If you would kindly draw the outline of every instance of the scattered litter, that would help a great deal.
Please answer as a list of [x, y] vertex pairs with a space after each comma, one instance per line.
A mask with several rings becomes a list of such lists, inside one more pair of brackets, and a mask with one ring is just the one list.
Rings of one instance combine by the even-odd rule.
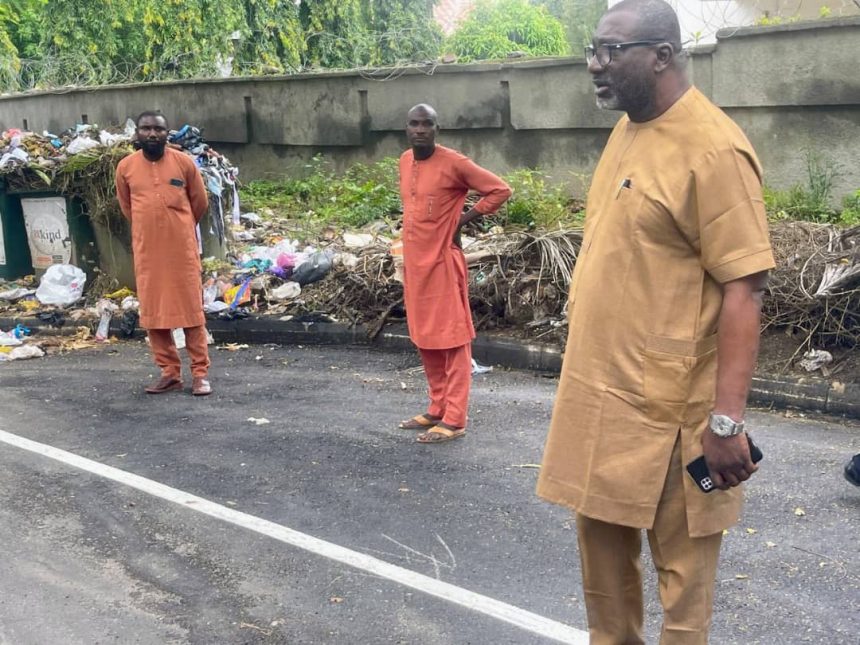
[[36, 317], [43, 323], [51, 327], [58, 328], [62, 327], [66, 321], [65, 317], [61, 311], [55, 310], [51, 311], [39, 312]]
[[810, 372], [820, 369], [833, 361], [833, 357], [831, 353], [823, 350], [811, 349], [804, 354], [803, 358], [799, 363], [800, 366], [807, 371]]
[[361, 249], [370, 246], [374, 241], [373, 235], [365, 233], [355, 234], [357, 233], [344, 233], [342, 237], [346, 248], [355, 249]]
[[16, 347], [6, 355], [7, 360], [11, 361], [16, 360], [20, 360], [43, 357], [45, 353], [41, 348], [36, 345], [29, 344]]
[[280, 286], [274, 289], [271, 293], [272, 298], [277, 301], [281, 301], [295, 299], [301, 295], [301, 287], [298, 282], [291, 281], [287, 281]]
[[472, 359], [472, 374], [482, 374], [490, 372], [493, 370], [493, 366], [483, 366], [477, 363], [476, 359]]
[[226, 344], [218, 347], [218, 349], [222, 349], [224, 350], [233, 352], [246, 349], [250, 349], [248, 344], [226, 343]]
[[121, 335], [125, 338], [129, 338], [132, 337], [139, 322], [139, 315], [137, 311], [132, 309], [124, 311], [119, 327]]
[[122, 288], [111, 293], [105, 294], [105, 298], [113, 300], [119, 300], [123, 301], [130, 297], [136, 297], [136, 293], [127, 287], [122, 287]]
[[249, 417], [247, 420], [259, 426], [261, 425], [265, 425], [270, 424], [270, 422], [267, 418], [261, 417], [263, 418]]
[[73, 304], [82, 298], [87, 275], [80, 269], [70, 264], [56, 264], [50, 266], [46, 271], [36, 291], [36, 296], [40, 303], [49, 305], [66, 306]]
[[117, 311], [119, 307], [108, 299], [101, 299], [97, 304], [96, 308], [100, 318], [95, 337], [96, 342], [103, 342], [108, 339], [109, 333], [110, 323], [113, 313]]
[[35, 294], [37, 290], [19, 287], [0, 292], [0, 300], [16, 301], [27, 296]]
[[525, 464], [518, 464], [512, 465], [513, 468], [534, 469], [541, 469], [541, 464], [527, 463]]
[[332, 268], [332, 254], [327, 251], [321, 251], [312, 254], [306, 261], [297, 266], [292, 274], [291, 279], [303, 286], [309, 284], [322, 280]]
[[794, 510], [794, 514], [799, 517], [802, 517], [806, 515], [806, 513], [804, 509], [800, 507], [798, 507]]

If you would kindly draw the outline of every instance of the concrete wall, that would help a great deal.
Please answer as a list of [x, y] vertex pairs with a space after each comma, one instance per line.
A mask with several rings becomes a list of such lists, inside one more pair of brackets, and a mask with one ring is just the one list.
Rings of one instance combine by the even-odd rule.
[[[120, 86], [0, 97], [0, 128], [28, 126], [32, 130], [60, 131], [85, 118], [89, 123], [119, 123], [145, 109], [160, 108], [177, 126], [188, 121], [203, 127], [206, 138], [239, 165], [244, 179], [301, 172], [301, 164], [320, 151], [341, 167], [400, 153], [406, 145], [402, 131], [408, 106], [429, 101], [439, 109], [443, 128], [441, 141], [474, 157], [479, 163], [499, 172], [537, 165], [581, 193], [582, 181], [592, 170], [617, 114], [599, 111], [594, 104], [589, 78], [582, 58], [383, 71], [375, 77], [357, 72]], [[764, 162], [767, 184], [781, 189], [806, 180], [806, 149], [825, 154], [841, 165], [836, 198], [860, 187], [860, 78], [857, 64], [860, 18], [846, 18], [775, 27], [733, 29], [718, 33], [718, 44], [694, 49], [690, 71], [695, 83], [744, 128]]]

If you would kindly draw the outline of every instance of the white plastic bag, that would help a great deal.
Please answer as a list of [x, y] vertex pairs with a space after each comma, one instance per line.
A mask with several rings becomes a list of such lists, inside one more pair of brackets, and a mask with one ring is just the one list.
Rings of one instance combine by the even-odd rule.
[[290, 300], [298, 297], [301, 293], [301, 287], [297, 282], [288, 281], [276, 288], [271, 293], [272, 299], [277, 301]]
[[69, 155], [73, 155], [100, 146], [100, 142], [85, 136], [78, 136], [68, 144], [66, 150]]
[[15, 348], [7, 355], [9, 361], [43, 357], [46, 354], [37, 345], [24, 345]]
[[78, 301], [82, 297], [86, 279], [85, 273], [80, 269], [72, 265], [64, 264], [58, 264], [48, 267], [35, 294], [40, 303], [49, 305], [68, 306]]

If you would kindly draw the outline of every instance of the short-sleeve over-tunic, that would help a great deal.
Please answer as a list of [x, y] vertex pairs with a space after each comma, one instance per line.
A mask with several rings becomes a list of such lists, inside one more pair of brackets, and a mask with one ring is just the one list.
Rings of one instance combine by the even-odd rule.
[[[569, 335], [538, 487], [538, 495], [601, 521], [650, 529], [666, 476], [670, 457], [679, 432], [684, 465], [702, 454], [701, 437], [715, 398], [717, 325], [722, 301], [721, 284], [774, 267], [762, 197], [760, 165], [751, 146], [737, 125], [695, 88], [690, 88], [668, 111], [650, 122], [634, 123], [625, 116], [616, 124], [595, 172], [589, 193], [583, 244], [571, 284], [569, 300]], [[689, 532], [693, 537], [716, 533], [738, 520], [742, 497], [740, 488], [702, 494], [688, 476], [684, 480]]]

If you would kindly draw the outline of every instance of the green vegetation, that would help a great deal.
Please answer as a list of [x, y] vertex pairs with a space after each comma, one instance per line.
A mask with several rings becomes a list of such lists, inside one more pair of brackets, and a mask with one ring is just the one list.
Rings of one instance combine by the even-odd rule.
[[[243, 210], [254, 211], [264, 216], [269, 208], [273, 216], [288, 219], [307, 232], [316, 231], [330, 225], [357, 229], [376, 220], [394, 221], [401, 218], [397, 158], [387, 158], [373, 164], [355, 164], [342, 174], [335, 173], [327, 161], [319, 155], [303, 168], [302, 178], [251, 181], [240, 189]], [[536, 170], [522, 169], [504, 177], [514, 190], [514, 195], [502, 210], [482, 224], [487, 228], [495, 224], [506, 227], [544, 230], [580, 226], [584, 215], [580, 202], [571, 199], [564, 185], [550, 183], [550, 177]]]
[[82, 85], [167, 79], [292, 72], [315, 67], [346, 68], [389, 65], [436, 58], [442, 36], [432, 19], [432, 0], [230, 0], [0, 0], [0, 92], [73, 84]]
[[[397, 158], [390, 157], [372, 164], [357, 163], [339, 174], [323, 156], [317, 155], [296, 176], [275, 180], [254, 180], [240, 189], [243, 210], [257, 212], [264, 216], [271, 210], [271, 216], [288, 220], [309, 234], [314, 234], [329, 226], [360, 228], [374, 221], [395, 221], [401, 218]], [[508, 229], [547, 230], [582, 227], [585, 214], [583, 202], [571, 197], [572, 184], [556, 181], [538, 169], [520, 169], [503, 176], [515, 193], [499, 212], [481, 222], [483, 228], [499, 225]], [[831, 207], [833, 181], [837, 175], [835, 166], [819, 156], [807, 155], [809, 178], [806, 186], [799, 185], [783, 192], [765, 188], [765, 201], [769, 217], [773, 221], [789, 219], [834, 224], [847, 227], [860, 225], [860, 189], [845, 198], [841, 210]]]
[[280, 180], [259, 180], [250, 182], [241, 189], [241, 199], [245, 210], [255, 211], [263, 215], [265, 207], [271, 209], [277, 217], [290, 219], [308, 228], [321, 228], [327, 225], [338, 225], [351, 228], [359, 228], [373, 221], [389, 219], [396, 215], [400, 207], [397, 159], [387, 158], [373, 164], [356, 164], [339, 177], [319, 154], [304, 169], [304, 176], [300, 178], [287, 178]]
[[583, 47], [591, 43], [593, 34], [599, 20], [607, 8], [606, 0], [538, 0], [537, 3], [546, 7], [548, 11], [560, 21], [564, 27], [568, 42], [574, 55], [580, 55]]
[[480, 0], [475, 8], [443, 45], [444, 50], [457, 56], [459, 62], [502, 59], [514, 52], [521, 52], [530, 56], [555, 56], [568, 54], [570, 49], [562, 23], [550, 14], [545, 7], [535, 5], [526, 0]]
[[513, 195], [500, 214], [503, 225], [547, 230], [568, 227], [581, 226], [584, 219], [584, 210], [581, 203], [571, 198], [565, 185], [550, 183], [551, 178], [537, 170], [522, 169], [506, 175], [505, 179], [513, 190]]
[[807, 175], [806, 185], [798, 184], [787, 190], [776, 190], [765, 187], [764, 192], [765, 203], [769, 216], [773, 220], [782, 220], [786, 219], [851, 226], [860, 223], [860, 190], [845, 198], [842, 211], [833, 207], [833, 185], [839, 174], [838, 164], [823, 155], [806, 151]]
[[840, 223], [849, 227], [860, 226], [860, 188], [853, 193], [845, 197], [843, 201], [843, 210], [840, 216]]

